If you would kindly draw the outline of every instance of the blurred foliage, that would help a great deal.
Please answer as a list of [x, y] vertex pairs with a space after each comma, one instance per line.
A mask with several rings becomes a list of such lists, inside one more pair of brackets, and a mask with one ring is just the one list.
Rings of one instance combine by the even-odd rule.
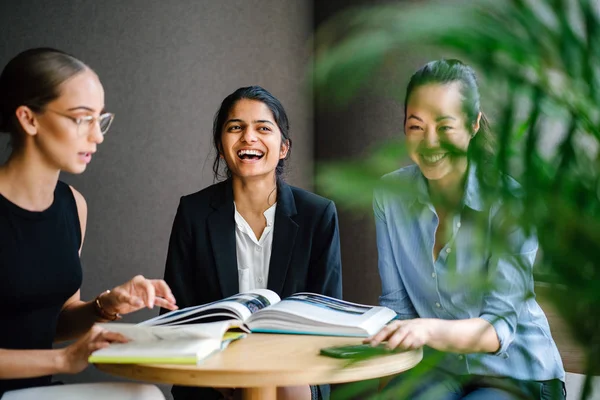
[[[537, 267], [546, 273], [545, 279], [554, 285], [551, 300], [571, 329], [573, 336], [585, 349], [587, 374], [600, 374], [600, 161], [598, 155], [600, 132], [600, 6], [596, 0], [478, 0], [474, 1], [411, 2], [356, 8], [339, 14], [319, 27], [315, 41], [316, 49], [312, 79], [321, 104], [348, 104], [380, 70], [388, 58], [411, 45], [433, 46], [457, 56], [480, 72], [486, 83], [483, 93], [493, 93], [496, 118], [492, 127], [498, 138], [497, 158], [493, 161], [500, 171], [516, 178], [522, 185], [525, 205], [516, 218], [524, 228], [537, 230], [542, 256]], [[395, 170], [405, 151], [403, 143], [383, 144], [364, 160], [342, 163], [330, 163], [321, 167], [317, 184], [339, 203], [356, 208], [370, 208], [372, 191], [382, 174]], [[587, 379], [581, 398], [589, 396], [591, 379]], [[400, 86], [397, 90], [401, 99], [406, 88]]]

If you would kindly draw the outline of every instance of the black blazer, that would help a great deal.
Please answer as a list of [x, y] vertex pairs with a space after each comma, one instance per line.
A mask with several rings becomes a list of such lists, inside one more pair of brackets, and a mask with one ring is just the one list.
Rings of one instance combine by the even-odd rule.
[[[165, 272], [165, 279], [171, 288], [180, 308], [212, 302], [239, 293], [233, 194], [232, 180], [226, 180], [192, 194], [182, 197], [174, 221], [170, 240]], [[302, 291], [318, 293], [338, 298], [342, 298], [341, 262], [337, 213], [333, 201], [279, 181], [272, 247], [267, 286], [283, 298]], [[176, 399], [192, 398], [192, 388], [174, 387], [173, 392]], [[196, 388], [193, 397], [200, 398]], [[201, 398], [212, 398], [205, 392]]]

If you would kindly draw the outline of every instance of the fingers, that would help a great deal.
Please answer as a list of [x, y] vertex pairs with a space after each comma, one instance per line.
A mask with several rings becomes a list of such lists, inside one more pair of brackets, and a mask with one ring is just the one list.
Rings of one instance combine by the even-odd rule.
[[85, 335], [75, 342], [63, 349], [65, 366], [63, 372], [70, 373], [76, 373], [81, 371], [87, 367], [88, 363], [88, 359], [91, 354], [96, 351], [107, 347], [114, 342], [128, 342], [127, 338], [120, 334], [108, 331], [96, 325], [94, 325]]
[[171, 310], [175, 310], [179, 308], [176, 305], [176, 300], [169, 287], [165, 281], [161, 279], [153, 279], [149, 280], [154, 287], [156, 295], [155, 300], [155, 305]]
[[113, 343], [111, 342], [125, 343], [130, 340], [125, 336], [120, 333], [110, 331], [103, 328], [95, 324], [91, 329], [88, 338], [89, 342], [96, 342], [101, 343], [99, 342]]
[[155, 305], [163, 308], [171, 310], [175, 310], [178, 309], [178, 306], [162, 298], [158, 297], [156, 297], [155, 300]]
[[119, 333], [108, 331], [101, 328], [95, 325], [90, 332], [89, 340], [87, 344], [88, 356], [95, 351], [104, 348], [108, 347], [112, 343], [126, 343], [130, 340], [128, 338]]
[[156, 291], [154, 286], [151, 281], [145, 278], [141, 274], [131, 279], [136, 289], [136, 294], [140, 294], [146, 306], [151, 309], [153, 308], [155, 303]]
[[149, 281], [153, 284], [155, 289], [156, 295], [163, 298], [170, 303], [175, 304], [176, 300], [171, 290], [165, 281], [161, 279], [153, 279]]
[[108, 343], [116, 342], [119, 343], [126, 343], [130, 340], [129, 339], [123, 335], [119, 333], [108, 331], [104, 331], [101, 335], [100, 339]]
[[94, 341], [106, 330], [97, 325], [93, 325], [85, 336], [80, 340]]
[[410, 341], [409, 336], [411, 332], [407, 329], [403, 329], [402, 325], [394, 332], [388, 337], [387, 346], [390, 349], [402, 348], [406, 348], [405, 345]]
[[363, 343], [370, 344], [376, 346], [383, 342], [387, 341], [386, 347], [390, 349], [415, 349], [423, 346], [424, 342], [418, 330], [415, 331], [414, 326], [408, 321], [394, 321], [385, 327], [375, 335], [364, 340]]
[[365, 340], [365, 343], [369, 343], [373, 346], [376, 346], [390, 337], [402, 325], [402, 321], [394, 321], [383, 328], [378, 333], [371, 337]]
[[90, 354], [97, 350], [108, 346], [109, 344], [107, 341], [103, 340], [103, 336], [104, 330], [95, 324], [88, 332], [88, 333], [81, 338], [76, 342], [67, 347], [72, 359], [86, 361]]
[[87, 344], [84, 355], [84, 360], [87, 360], [91, 354], [98, 350], [103, 349], [109, 347], [110, 343], [105, 341], [92, 341], [88, 343]]
[[421, 348], [427, 343], [427, 333], [422, 324], [422, 320], [404, 320], [402, 321], [395, 321], [386, 326], [378, 333], [372, 337], [365, 340], [364, 343], [369, 343], [373, 346], [377, 346], [382, 342], [387, 341], [386, 347], [390, 349], [401, 349], [405, 350]]
[[112, 291], [115, 295], [119, 304], [125, 303], [134, 308], [134, 310], [130, 310], [126, 312], [129, 312], [140, 309], [144, 306], [153, 309], [155, 297], [155, 291], [153, 285], [145, 278], [141, 275], [137, 275], [126, 283], [117, 287]]
[[109, 342], [99, 341], [94, 341], [87, 344], [87, 352], [86, 357], [88, 357], [94, 352], [101, 349], [105, 348], [109, 346]]
[[128, 282], [118, 287], [113, 290], [119, 304], [127, 304], [134, 309], [125, 311], [126, 313], [137, 310], [142, 307], [145, 306], [151, 309], [156, 305], [170, 310], [174, 310], [178, 309], [175, 298], [171, 290], [165, 281], [161, 279], [147, 279], [141, 275], [137, 275]]

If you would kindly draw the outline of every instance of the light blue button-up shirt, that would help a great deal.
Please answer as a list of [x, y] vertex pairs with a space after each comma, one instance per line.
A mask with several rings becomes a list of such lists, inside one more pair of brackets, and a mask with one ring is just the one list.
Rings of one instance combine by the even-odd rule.
[[532, 268], [538, 246], [537, 238], [525, 236], [521, 230], [513, 229], [506, 237], [506, 246], [500, 249], [490, 241], [491, 229], [501, 208], [500, 202], [485, 210], [474, 166], [469, 168], [461, 212], [452, 218], [452, 231], [449, 239], [434, 262], [433, 251], [438, 218], [429, 197], [426, 180], [415, 164], [385, 175], [383, 181], [401, 188], [395, 191], [384, 189], [376, 190], [374, 198], [374, 210], [377, 230], [378, 264], [382, 285], [380, 304], [396, 311], [401, 319], [422, 318], [459, 319], [482, 318], [493, 324], [500, 342], [498, 353], [445, 354], [440, 366], [452, 373], [510, 377], [523, 380], [548, 380], [557, 378], [563, 380], [565, 375], [560, 356], [551, 335], [546, 317], [534, 298]]

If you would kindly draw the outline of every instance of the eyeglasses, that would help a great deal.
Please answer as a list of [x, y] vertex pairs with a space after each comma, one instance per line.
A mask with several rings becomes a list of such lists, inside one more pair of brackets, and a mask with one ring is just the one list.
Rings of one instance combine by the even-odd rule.
[[114, 113], [104, 113], [96, 117], [90, 115], [78, 117], [74, 117], [70, 115], [51, 109], [45, 108], [44, 111], [49, 111], [51, 112], [69, 119], [74, 122], [77, 126], [77, 135], [82, 136], [90, 133], [95, 123], [97, 122], [100, 129], [101, 134], [104, 135], [106, 134], [110, 127], [114, 118]]

